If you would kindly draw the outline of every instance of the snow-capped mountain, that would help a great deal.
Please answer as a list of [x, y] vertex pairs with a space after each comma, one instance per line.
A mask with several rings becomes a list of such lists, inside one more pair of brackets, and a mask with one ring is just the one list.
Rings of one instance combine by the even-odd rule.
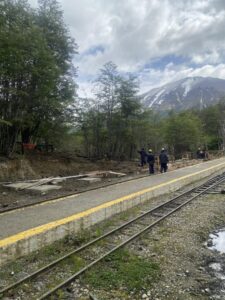
[[222, 97], [225, 97], [225, 80], [216, 78], [208, 77], [189, 77], [178, 81], [170, 83], [158, 88], [155, 88], [146, 93], [141, 96], [141, 100], [145, 107], [148, 107], [157, 110], [163, 111], [172, 109], [177, 111], [192, 108], [196, 108], [201, 109], [208, 106], [216, 104]]

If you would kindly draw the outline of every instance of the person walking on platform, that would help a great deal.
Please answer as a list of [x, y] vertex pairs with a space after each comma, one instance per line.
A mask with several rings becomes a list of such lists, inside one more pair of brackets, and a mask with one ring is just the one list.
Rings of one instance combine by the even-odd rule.
[[149, 154], [147, 154], [147, 162], [149, 165], [149, 174], [154, 174], [154, 170], [155, 156], [153, 154], [151, 149], [149, 149]]
[[167, 172], [168, 167], [167, 164], [169, 161], [168, 155], [166, 153], [164, 148], [163, 147], [159, 156], [160, 164], [160, 172], [163, 173], [163, 172]]
[[139, 151], [138, 152], [140, 155], [140, 166], [143, 167], [146, 163], [146, 156], [147, 156], [146, 152], [144, 148], [143, 148]]
[[197, 159], [201, 159], [202, 158], [201, 155], [202, 152], [200, 147], [199, 147], [196, 153], [196, 155]]

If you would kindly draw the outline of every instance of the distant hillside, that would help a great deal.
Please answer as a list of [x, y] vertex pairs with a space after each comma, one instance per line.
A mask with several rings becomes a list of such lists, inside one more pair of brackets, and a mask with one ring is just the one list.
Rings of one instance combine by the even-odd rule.
[[189, 77], [178, 81], [170, 83], [158, 88], [155, 88], [146, 93], [141, 96], [141, 100], [145, 107], [152, 108], [156, 110], [163, 111], [172, 109], [177, 111], [184, 110], [191, 108], [196, 108], [201, 109], [206, 107], [212, 105], [216, 104], [222, 97], [225, 97], [225, 80], [216, 78], [206, 77]]

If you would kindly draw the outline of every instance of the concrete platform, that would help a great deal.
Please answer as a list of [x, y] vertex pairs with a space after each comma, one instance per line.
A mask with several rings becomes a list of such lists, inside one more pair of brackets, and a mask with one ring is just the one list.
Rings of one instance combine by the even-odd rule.
[[8, 212], [0, 215], [0, 265], [7, 261], [27, 254], [44, 246], [64, 237], [70, 233], [75, 233], [82, 229], [87, 228], [94, 224], [132, 207], [154, 197], [170, 192], [174, 191], [186, 185], [216, 173], [221, 173], [225, 171], [225, 158], [218, 159], [206, 162], [165, 173], [138, 179], [133, 181], [125, 182], [76, 195], [67, 197], [63, 197], [54, 201], [47, 202], [15, 211]]

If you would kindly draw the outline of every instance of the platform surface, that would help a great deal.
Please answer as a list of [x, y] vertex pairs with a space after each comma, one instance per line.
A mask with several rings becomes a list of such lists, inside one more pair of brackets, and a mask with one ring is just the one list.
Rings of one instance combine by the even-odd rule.
[[125, 198], [130, 195], [150, 188], [151, 187], [157, 187], [164, 186], [168, 184], [172, 184], [182, 178], [190, 176], [193, 174], [199, 173], [205, 170], [212, 169], [216, 166], [221, 166], [221, 168], [225, 169], [225, 158], [222, 158], [205, 162], [201, 162], [196, 165], [183, 168], [162, 174], [153, 175], [126, 182], [121, 183], [96, 190], [88, 191], [84, 193], [58, 199], [51, 202], [47, 202], [33, 206], [5, 213], [0, 216], [0, 246], [3, 240], [12, 236], [18, 235], [19, 233], [23, 234], [23, 232], [34, 229], [41, 226], [47, 226], [51, 223], [52, 224], [75, 214], [81, 213], [99, 206], [104, 205], [109, 202], [112, 203], [118, 199]]

